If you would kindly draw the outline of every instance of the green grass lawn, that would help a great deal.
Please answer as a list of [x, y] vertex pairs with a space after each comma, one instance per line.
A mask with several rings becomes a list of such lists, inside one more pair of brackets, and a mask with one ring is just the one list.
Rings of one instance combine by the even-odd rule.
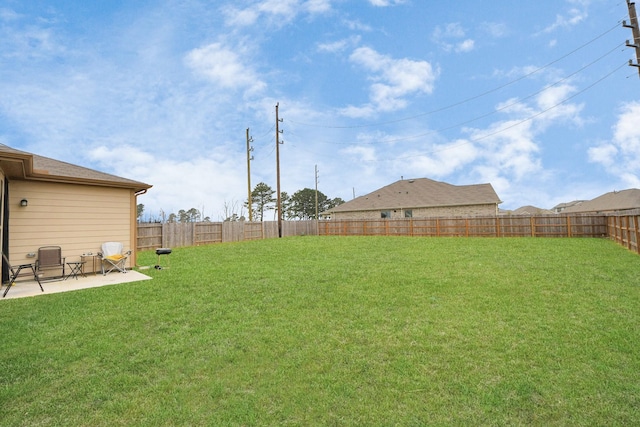
[[[144, 271], [154, 280], [1, 302], [2, 339], [0, 345], [0, 426], [60, 425], [111, 426], [242, 425], [639, 425], [640, 417], [640, 257], [610, 241], [597, 239], [500, 239], [356, 237], [300, 237], [174, 249], [169, 269]], [[155, 265], [155, 252], [144, 252], [138, 261], [142, 265]]]

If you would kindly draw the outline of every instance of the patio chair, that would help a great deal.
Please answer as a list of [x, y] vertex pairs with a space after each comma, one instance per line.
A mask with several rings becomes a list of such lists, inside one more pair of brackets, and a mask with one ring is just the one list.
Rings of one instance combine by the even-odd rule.
[[36, 273], [36, 269], [34, 263], [25, 264], [21, 264], [13, 266], [10, 263], [6, 255], [7, 254], [2, 253], [2, 257], [4, 261], [7, 266], [9, 273], [9, 280], [6, 286], [6, 288], [3, 294], [3, 298], [6, 296], [11, 287], [12, 287], [21, 271], [21, 270], [29, 268], [33, 274], [34, 278], [39, 285], [42, 292], [44, 292], [42, 285]]
[[60, 269], [60, 275], [55, 274], [51, 277], [47, 277], [47, 279], [56, 280], [56, 279], [61, 280], [65, 278], [65, 259], [62, 255], [62, 250], [60, 246], [47, 246], [38, 248], [38, 257], [36, 263], [36, 275], [43, 276], [46, 271], [52, 271], [55, 273]]
[[101, 266], [102, 274], [105, 275], [115, 270], [123, 273], [127, 273], [126, 267], [126, 263], [131, 251], [124, 252], [122, 243], [118, 242], [107, 242], [102, 244], [102, 252], [97, 253], [101, 261]]

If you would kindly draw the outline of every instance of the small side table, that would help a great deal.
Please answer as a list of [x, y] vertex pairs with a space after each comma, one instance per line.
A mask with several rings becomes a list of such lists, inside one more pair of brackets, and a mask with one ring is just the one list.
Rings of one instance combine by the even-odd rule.
[[69, 275], [68, 273], [64, 279], [65, 280], [71, 277], [77, 280], [79, 275], [86, 277], [83, 272], [83, 266], [85, 262], [84, 261], [81, 261], [77, 262], [67, 262], [66, 264], [69, 266], [70, 270]]
[[[98, 255], [96, 254], [90, 253], [86, 253], [81, 255], [81, 261], [86, 264], [87, 259], [91, 257], [91, 261], [92, 269], [95, 275], [97, 275], [96, 265], [96, 261], [100, 261]], [[82, 275], [86, 278], [86, 274], [84, 270], [84, 264], [83, 265], [82, 270]]]

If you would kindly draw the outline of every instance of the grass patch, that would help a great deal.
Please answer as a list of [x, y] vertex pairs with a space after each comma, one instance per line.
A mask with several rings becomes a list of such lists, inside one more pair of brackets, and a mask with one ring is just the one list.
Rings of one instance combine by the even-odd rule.
[[[0, 425], [22, 426], [45, 425], [410, 425], [493, 424], [632, 425], [640, 423], [640, 278], [640, 257], [604, 239], [451, 239], [368, 237], [301, 237], [173, 249], [170, 269], [146, 271], [154, 280], [1, 302]], [[155, 265], [155, 252], [141, 253], [140, 265]]]

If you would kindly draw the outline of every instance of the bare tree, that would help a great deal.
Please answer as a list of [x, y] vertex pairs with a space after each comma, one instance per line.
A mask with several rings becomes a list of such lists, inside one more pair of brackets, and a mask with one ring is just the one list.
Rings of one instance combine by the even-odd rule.
[[227, 222], [228, 221], [245, 221], [244, 212], [244, 206], [237, 201], [232, 200], [231, 202], [224, 201], [223, 221]]

